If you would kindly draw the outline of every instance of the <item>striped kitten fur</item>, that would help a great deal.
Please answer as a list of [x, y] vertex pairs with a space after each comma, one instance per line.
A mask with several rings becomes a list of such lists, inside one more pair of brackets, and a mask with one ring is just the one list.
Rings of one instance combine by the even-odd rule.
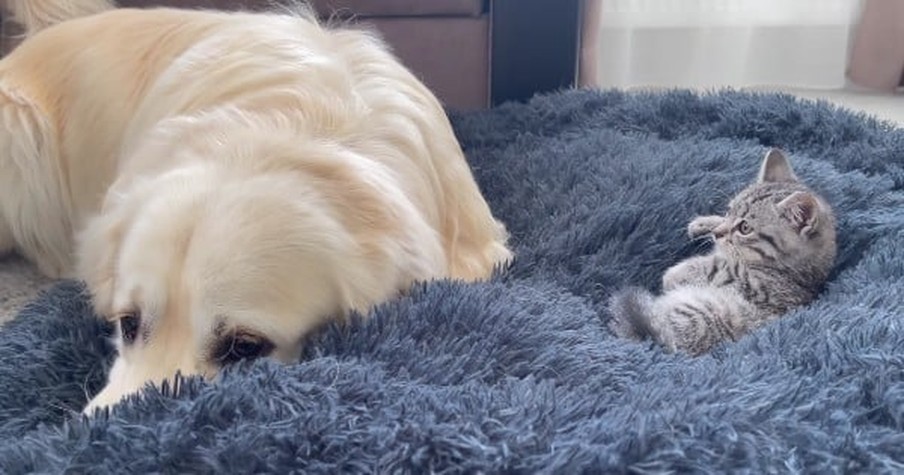
[[702, 354], [724, 341], [734, 341], [794, 307], [808, 303], [815, 298], [831, 271], [836, 253], [835, 219], [829, 204], [797, 179], [786, 157], [780, 150], [772, 149], [765, 155], [757, 180], [732, 199], [726, 216], [704, 216], [693, 219], [687, 227], [691, 238], [709, 237], [714, 240], [714, 249], [707, 255], [692, 257], [668, 269], [662, 277], [663, 294], [657, 297], [644, 289], [633, 287], [619, 291], [609, 300], [610, 328], [620, 337], [640, 340], [651, 338], [671, 352], [682, 351], [694, 356]]

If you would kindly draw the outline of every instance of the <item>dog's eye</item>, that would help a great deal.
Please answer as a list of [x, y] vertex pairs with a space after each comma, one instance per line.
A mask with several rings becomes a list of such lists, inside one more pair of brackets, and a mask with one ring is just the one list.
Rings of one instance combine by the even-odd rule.
[[215, 355], [216, 360], [224, 365], [235, 363], [242, 360], [254, 359], [266, 356], [274, 349], [275, 345], [268, 339], [258, 335], [244, 332], [236, 332], [235, 334], [224, 339], [219, 346], [219, 348]]
[[118, 322], [122, 339], [125, 344], [130, 344], [134, 342], [139, 331], [141, 322], [140, 314], [136, 312], [124, 313], [118, 318]]

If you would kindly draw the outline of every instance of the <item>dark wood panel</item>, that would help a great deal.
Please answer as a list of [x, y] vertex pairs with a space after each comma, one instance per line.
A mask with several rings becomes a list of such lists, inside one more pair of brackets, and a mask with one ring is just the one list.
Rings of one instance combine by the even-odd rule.
[[523, 101], [540, 92], [547, 92], [575, 86], [578, 74], [578, 57], [580, 44], [581, 0], [493, 0], [491, 4], [492, 20], [491, 99], [494, 105], [509, 101]]

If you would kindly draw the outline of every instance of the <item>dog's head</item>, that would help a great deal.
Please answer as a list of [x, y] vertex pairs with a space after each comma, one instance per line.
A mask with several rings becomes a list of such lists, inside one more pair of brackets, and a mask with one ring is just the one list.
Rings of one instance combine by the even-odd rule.
[[330, 204], [304, 184], [276, 173], [234, 177], [209, 165], [194, 165], [113, 187], [101, 214], [91, 221], [79, 238], [79, 273], [89, 287], [97, 314], [115, 323], [115, 343], [119, 354], [109, 374], [108, 385], [91, 400], [84, 412], [117, 403], [124, 396], [142, 389], [147, 382], [158, 383], [178, 373], [213, 377], [222, 366], [241, 360], [267, 356], [286, 361], [299, 357], [302, 336], [327, 319], [383, 297], [386, 286], [373, 271], [373, 256], [361, 252], [360, 245]]

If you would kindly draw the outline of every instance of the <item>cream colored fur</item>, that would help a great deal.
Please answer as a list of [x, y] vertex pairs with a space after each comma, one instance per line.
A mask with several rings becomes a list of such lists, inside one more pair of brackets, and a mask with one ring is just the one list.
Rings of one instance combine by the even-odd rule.
[[20, 24], [26, 30], [26, 36], [30, 36], [48, 27], [67, 20], [86, 16], [110, 10], [114, 7], [114, 2], [106, 0], [3, 0], [0, 4], [16, 23]]
[[356, 30], [326, 28], [301, 15], [122, 9], [64, 22], [33, 35], [0, 63], [0, 251], [20, 251], [50, 276], [73, 276], [87, 281], [97, 313], [113, 322], [125, 315], [141, 314], [140, 330], [134, 344], [115, 339], [119, 352], [106, 385], [85, 410], [116, 404], [122, 397], [179, 372], [213, 377], [221, 366], [210, 353], [217, 339], [236, 331], [252, 332], [274, 343], [272, 357], [286, 362], [298, 357], [303, 336], [316, 326], [354, 310], [365, 311], [407, 289], [413, 282], [441, 278], [482, 280], [510, 258], [504, 227], [494, 219], [472, 176], [444, 112], [434, 96], [372, 36]]

